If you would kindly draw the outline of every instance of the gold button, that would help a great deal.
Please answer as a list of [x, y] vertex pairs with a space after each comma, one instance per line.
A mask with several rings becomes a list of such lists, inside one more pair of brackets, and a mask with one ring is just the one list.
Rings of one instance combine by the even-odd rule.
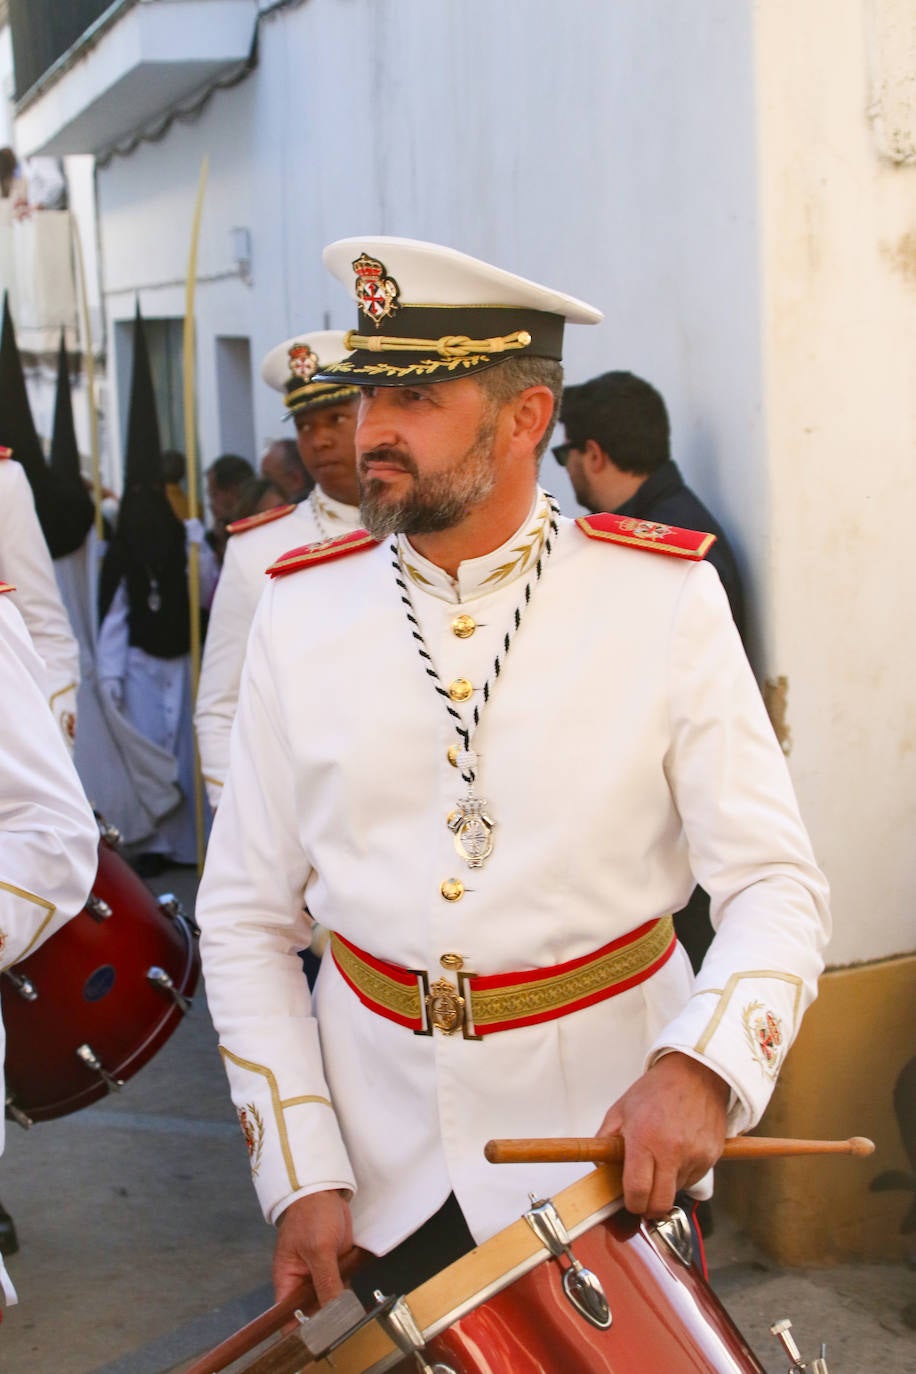
[[458, 764], [457, 755], [458, 757], [458, 746], [454, 744], [447, 749], [447, 757], [449, 762], [452, 766], [457, 768]]
[[460, 971], [463, 967], [464, 961], [463, 957], [455, 953], [445, 953], [440, 958], [440, 963], [443, 969], [454, 971]]
[[460, 880], [452, 878], [443, 881], [440, 888], [441, 894], [446, 901], [453, 902], [460, 900], [464, 893], [464, 885]]
[[472, 695], [474, 688], [470, 681], [464, 678], [460, 678], [453, 681], [448, 688], [448, 694], [451, 699], [456, 702], [463, 702], [468, 700]]
[[473, 617], [467, 614], [460, 614], [454, 618], [451, 624], [451, 628], [454, 635], [462, 639], [468, 638], [475, 632], [477, 625]]

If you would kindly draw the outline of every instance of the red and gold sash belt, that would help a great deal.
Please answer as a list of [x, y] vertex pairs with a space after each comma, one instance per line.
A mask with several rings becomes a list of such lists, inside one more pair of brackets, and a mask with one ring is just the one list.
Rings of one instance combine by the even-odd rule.
[[431, 1035], [436, 1028], [448, 1034], [460, 1029], [465, 1039], [479, 1039], [494, 1033], [553, 1020], [608, 999], [645, 981], [666, 963], [677, 945], [671, 916], [648, 922], [590, 954], [545, 968], [480, 976], [463, 968], [465, 960], [457, 955], [443, 955], [443, 968], [454, 973], [458, 985], [441, 976], [431, 983], [428, 971], [404, 968], [372, 955], [337, 933], [331, 934], [331, 952], [342, 977], [366, 1008], [420, 1035]]

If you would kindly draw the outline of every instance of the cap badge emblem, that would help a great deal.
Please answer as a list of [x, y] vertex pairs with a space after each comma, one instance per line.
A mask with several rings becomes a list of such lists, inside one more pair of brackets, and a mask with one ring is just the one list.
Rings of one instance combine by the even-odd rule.
[[356, 278], [355, 292], [361, 311], [377, 325], [387, 316], [392, 316], [398, 308], [399, 300], [399, 288], [397, 282], [387, 275], [387, 270], [382, 263], [364, 253], [352, 263]]
[[291, 374], [307, 382], [312, 378], [319, 368], [319, 361], [314, 351], [305, 342], [296, 342], [288, 350], [289, 365]]

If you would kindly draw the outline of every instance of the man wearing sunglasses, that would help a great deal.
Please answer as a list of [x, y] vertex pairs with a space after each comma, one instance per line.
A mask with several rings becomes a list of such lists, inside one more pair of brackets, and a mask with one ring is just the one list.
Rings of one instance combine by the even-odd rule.
[[670, 426], [664, 399], [650, 384], [628, 371], [613, 371], [564, 389], [560, 415], [568, 440], [552, 449], [557, 462], [566, 467], [577, 500], [591, 512], [612, 512], [619, 515], [684, 528], [708, 531], [718, 536], [706, 559], [720, 575], [738, 632], [744, 640], [745, 630], [742, 586], [734, 554], [719, 523], [686, 484], [670, 455]]

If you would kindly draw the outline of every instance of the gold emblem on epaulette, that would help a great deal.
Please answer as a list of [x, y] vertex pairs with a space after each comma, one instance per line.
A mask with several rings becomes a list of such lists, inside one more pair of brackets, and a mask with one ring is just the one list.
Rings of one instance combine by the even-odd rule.
[[663, 539], [669, 536], [673, 528], [667, 525], [655, 522], [627, 517], [620, 521], [620, 530], [631, 534], [635, 537], [654, 541]]
[[746, 1037], [752, 1053], [764, 1071], [771, 1077], [775, 1077], [780, 1065], [784, 1044], [784, 1037], [780, 1019], [760, 1002], [754, 1002], [743, 1008], [742, 1019]]
[[387, 270], [381, 262], [364, 253], [351, 263], [356, 276], [355, 292], [360, 308], [375, 324], [379, 324], [384, 317], [394, 315], [398, 309], [399, 297], [399, 288], [397, 282], [387, 275]]
[[260, 1166], [264, 1135], [264, 1126], [263, 1119], [254, 1103], [250, 1103], [236, 1111], [249, 1154], [252, 1178], [258, 1175]]

